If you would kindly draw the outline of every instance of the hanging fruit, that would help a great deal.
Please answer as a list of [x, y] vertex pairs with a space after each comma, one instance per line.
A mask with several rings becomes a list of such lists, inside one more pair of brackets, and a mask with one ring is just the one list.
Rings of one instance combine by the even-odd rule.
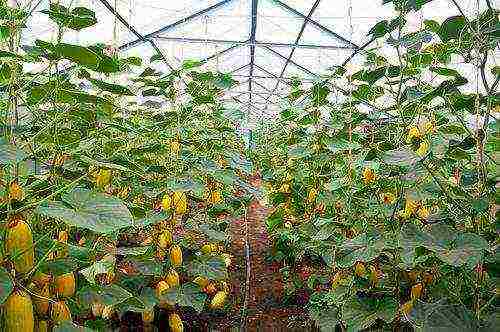
[[156, 289], [156, 294], [159, 299], [163, 293], [167, 291], [170, 287], [170, 285], [164, 280], [160, 280], [157, 285], [155, 291]]
[[50, 291], [49, 284], [46, 284], [40, 287], [33, 283], [30, 288], [32, 291], [32, 301], [35, 312], [40, 316], [44, 317], [48, 314], [49, 306], [50, 295]]
[[108, 169], [100, 169], [96, 177], [96, 184], [99, 188], [103, 188], [109, 184], [110, 184], [112, 175], [112, 170]]
[[172, 199], [171, 200], [170, 194], [169, 196], [167, 192], [163, 197], [161, 203], [162, 208], [164, 211], [168, 211], [171, 207], [171, 203]]
[[197, 276], [193, 281], [195, 283], [199, 285], [202, 289], [208, 285], [209, 283], [209, 279], [205, 277], [201, 276]]
[[55, 323], [59, 323], [65, 321], [71, 321], [72, 319], [70, 310], [65, 301], [56, 301], [58, 302], [52, 303], [51, 312], [51, 318]]
[[423, 284], [421, 283], [419, 283], [412, 286], [411, 291], [411, 299], [414, 300], [419, 299], [421, 296], [423, 288]]
[[6, 233], [5, 246], [6, 253], [12, 260], [12, 262], [16, 271], [21, 274], [29, 272], [34, 267], [34, 246], [32, 233], [28, 224], [21, 220], [17, 219], [9, 223], [9, 226]]
[[4, 304], [4, 327], [6, 332], [30, 332], [34, 331], [34, 316], [32, 300], [28, 294], [22, 291], [18, 290], [12, 293], [7, 299]]
[[172, 268], [167, 274], [165, 279], [168, 284], [170, 287], [174, 287], [178, 286], [180, 282], [178, 273], [174, 270]]
[[183, 192], [174, 192], [172, 196], [172, 201], [173, 205], [175, 208], [175, 213], [179, 215], [181, 215], [187, 212], [187, 195]]
[[173, 239], [172, 233], [170, 231], [166, 230], [159, 235], [158, 242], [158, 246], [163, 249], [165, 249], [169, 247], [172, 243]]
[[154, 310], [152, 309], [144, 311], [141, 314], [143, 323], [145, 324], [149, 324], [153, 322], [154, 320]]
[[364, 263], [362, 262], [357, 262], [355, 265], [355, 275], [359, 277], [364, 277], [366, 273], [366, 269]]
[[183, 324], [181, 319], [179, 315], [175, 313], [173, 313], [169, 315], [169, 326], [172, 332], [183, 332]]
[[174, 267], [178, 267], [182, 265], [183, 258], [182, 255], [182, 251], [179, 245], [173, 245], [170, 250], [170, 259], [171, 263]]
[[225, 291], [220, 291], [216, 293], [212, 300], [210, 304], [210, 307], [213, 309], [217, 309], [221, 308], [224, 304], [226, 300], [227, 294]]
[[24, 197], [24, 192], [22, 188], [18, 183], [17, 181], [12, 181], [9, 187], [9, 199], [11, 200], [18, 201], [22, 201]]
[[221, 192], [217, 190], [216, 191], [212, 191], [210, 194], [209, 202], [212, 204], [219, 204], [223, 202], [223, 198]]
[[308, 194], [307, 201], [312, 204], [316, 199], [318, 192], [316, 189], [317, 188], [311, 188]]
[[74, 295], [76, 287], [75, 277], [73, 272], [72, 272], [58, 276], [55, 277], [53, 282], [54, 286], [54, 292], [57, 296], [61, 298], [70, 297]]

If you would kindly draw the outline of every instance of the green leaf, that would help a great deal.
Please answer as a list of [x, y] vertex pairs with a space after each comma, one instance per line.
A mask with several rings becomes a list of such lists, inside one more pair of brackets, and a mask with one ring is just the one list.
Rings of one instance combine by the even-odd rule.
[[50, 18], [59, 25], [65, 27], [78, 31], [91, 26], [95, 25], [97, 21], [95, 14], [93, 11], [84, 7], [76, 7], [70, 12], [68, 8], [58, 4], [50, 3], [50, 10], [42, 10], [41, 13], [48, 14]]
[[185, 69], [189, 69], [201, 66], [202, 63], [200, 61], [196, 60], [185, 60], [182, 65], [182, 68]]
[[4, 138], [0, 138], [0, 164], [3, 165], [14, 164], [20, 162], [25, 159], [26, 159], [27, 155], [23, 151], [19, 149], [14, 145], [10, 143]]
[[398, 304], [394, 298], [390, 296], [384, 296], [380, 298], [360, 297], [354, 297], [356, 296], [350, 298], [342, 308], [342, 317], [345, 321], [348, 327], [348, 331], [358, 331], [366, 329], [373, 325], [378, 319], [381, 319], [388, 323], [392, 322], [396, 315], [398, 307]]
[[442, 41], [446, 42], [455, 39], [462, 37], [467, 28], [466, 27], [466, 19], [462, 16], [455, 16], [447, 18], [442, 24], [439, 31], [439, 35]]
[[75, 188], [72, 192], [65, 194], [62, 198], [64, 202], [70, 206], [69, 207], [61, 202], [51, 202], [40, 205], [36, 211], [39, 214], [49, 217], [61, 220], [72, 226], [88, 229], [98, 233], [113, 233], [123, 228], [128, 227], [133, 225], [132, 215], [120, 199], [81, 188]]
[[0, 267], [0, 305], [2, 305], [11, 293], [14, 287], [14, 284], [12, 278], [5, 268], [4, 267]]
[[81, 65], [90, 69], [97, 70], [100, 63], [100, 57], [95, 52], [88, 48], [76, 45], [67, 44], [65, 43], [61, 43], [57, 45], [56, 44], [55, 49], [56, 53], [61, 57], [69, 60], [77, 64]]
[[80, 326], [71, 321], [62, 321], [54, 326], [53, 328], [53, 332], [94, 332], [94, 330], [86, 327]]
[[411, 150], [408, 148], [405, 147], [397, 149], [388, 151], [384, 154], [383, 161], [389, 165], [406, 166], [410, 166], [415, 164], [419, 159], [417, 155]]
[[81, 270], [80, 273], [92, 284], [96, 284], [95, 277], [100, 274], [104, 274], [113, 271], [115, 266], [115, 256], [107, 255], [100, 260], [94, 263], [90, 266], [86, 268]]
[[359, 149], [362, 147], [359, 143], [355, 142], [350, 142], [345, 139], [341, 139], [330, 142], [327, 146], [327, 147], [332, 153], [336, 153], [344, 151], [352, 150], [354, 151]]
[[203, 256], [197, 259], [196, 259], [189, 263], [188, 267], [188, 271], [190, 275], [194, 277], [199, 276], [207, 277], [209, 279], [222, 280], [227, 278], [227, 271], [224, 260], [220, 257]]
[[62, 258], [44, 262], [40, 268], [44, 273], [49, 273], [55, 276], [66, 274], [70, 272], [76, 271], [79, 267], [78, 261], [70, 257], [66, 258]]
[[357, 261], [368, 262], [379, 256], [386, 247], [386, 242], [384, 237], [380, 234], [373, 234], [363, 233], [354, 238], [347, 240], [339, 247], [340, 251], [337, 261], [338, 266], [343, 267], [348, 267], [353, 266]]
[[119, 95], [126, 95], [130, 96], [134, 94], [126, 87], [121, 85], [115, 84], [110, 83], [99, 80], [94, 79], [90, 79], [91, 83], [98, 88], [104, 91], [110, 92]]
[[189, 282], [183, 284], [179, 287], [171, 288], [165, 293], [160, 296], [160, 300], [163, 300], [169, 303], [174, 303], [180, 306], [187, 307], [193, 307], [199, 314], [203, 309], [204, 305], [207, 295], [201, 291], [200, 287], [196, 284]]
[[442, 331], [480, 331], [477, 327], [479, 325], [469, 310], [462, 305], [451, 305], [444, 303], [426, 303], [421, 301], [417, 301], [408, 316], [411, 322], [418, 330], [423, 332]]
[[450, 68], [440, 67], [431, 67], [430, 70], [431, 71], [436, 73], [440, 75], [447, 76], [451, 76], [458, 77], [462, 76], [455, 70]]

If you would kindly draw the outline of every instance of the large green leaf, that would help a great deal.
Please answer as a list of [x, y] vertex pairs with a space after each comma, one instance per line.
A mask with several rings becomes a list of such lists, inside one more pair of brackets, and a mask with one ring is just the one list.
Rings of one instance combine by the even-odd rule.
[[393, 297], [385, 296], [376, 298], [355, 296], [349, 299], [342, 308], [342, 317], [348, 327], [348, 331], [359, 331], [368, 328], [374, 324], [378, 318], [388, 323], [392, 322], [396, 315], [398, 307], [397, 301]]
[[5, 268], [1, 267], [0, 268], [0, 305], [3, 304], [8, 297], [11, 293], [14, 287], [14, 284], [12, 278]]
[[51, 3], [48, 10], [42, 10], [41, 13], [48, 14], [50, 18], [59, 25], [65, 27], [78, 31], [85, 28], [95, 25], [97, 21], [95, 14], [93, 11], [84, 7], [76, 7], [70, 12], [68, 8], [59, 4]]
[[95, 284], [95, 277], [100, 274], [108, 273], [113, 271], [115, 266], [115, 260], [116, 262], [115, 256], [107, 255], [100, 260], [95, 262], [91, 265], [86, 268], [82, 269], [80, 272], [91, 284]]
[[194, 277], [199, 276], [203, 276], [209, 278], [209, 279], [222, 280], [227, 278], [227, 271], [224, 260], [219, 257], [211, 257], [203, 256], [198, 259], [194, 260], [188, 264], [188, 271], [190, 275]]
[[347, 240], [339, 247], [340, 251], [337, 263], [340, 267], [349, 267], [358, 261], [367, 262], [372, 260], [379, 256], [382, 251], [386, 248], [387, 242], [385, 238], [380, 234], [373, 234], [363, 233], [354, 238]]
[[203, 309], [204, 305], [207, 295], [201, 291], [200, 287], [196, 284], [189, 282], [190, 283], [185, 283], [178, 287], [172, 288], [165, 293], [161, 295], [160, 300], [164, 300], [170, 303], [174, 303], [180, 306], [185, 306], [194, 308], [199, 314]]
[[94, 79], [90, 79], [91, 83], [98, 88], [104, 91], [105, 91], [120, 95], [126, 95], [130, 96], [134, 94], [126, 87], [121, 85], [115, 84], [110, 83], [99, 80]]
[[61, 43], [55, 46], [55, 50], [58, 55], [75, 63], [94, 70], [98, 68], [100, 60], [100, 58], [97, 53], [88, 48], [76, 45], [69, 44], [65, 43]]
[[463, 305], [451, 305], [443, 303], [426, 303], [418, 300], [408, 316], [410, 320], [418, 330], [423, 332], [440, 331], [478, 331], [478, 325], [473, 316]]
[[462, 16], [454, 16], [448, 18], [442, 23], [439, 31], [439, 35], [442, 41], [446, 42], [452, 39], [457, 39], [461, 37], [464, 33], [467, 28], [466, 25], [466, 19]]
[[75, 188], [72, 192], [65, 194], [62, 198], [65, 203], [59, 202], [50, 202], [40, 205], [36, 210], [38, 214], [64, 221], [69, 225], [88, 229], [98, 233], [113, 233], [123, 228], [128, 227], [133, 225], [132, 215], [122, 201], [115, 197], [109, 196], [81, 188]]

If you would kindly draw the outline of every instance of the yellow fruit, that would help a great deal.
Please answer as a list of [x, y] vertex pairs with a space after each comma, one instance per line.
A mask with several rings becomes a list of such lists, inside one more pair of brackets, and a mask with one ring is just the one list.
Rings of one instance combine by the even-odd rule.
[[28, 224], [21, 220], [16, 220], [11, 224], [6, 233], [5, 246], [6, 253], [12, 260], [15, 270], [19, 273], [27, 273], [34, 267], [34, 248], [32, 232]]
[[39, 271], [36, 271], [31, 281], [36, 285], [41, 288], [42, 287], [49, 284], [50, 283], [52, 279], [51, 275], [49, 275]]
[[224, 304], [226, 300], [227, 294], [225, 291], [220, 291], [216, 293], [211, 302], [210, 307], [214, 309], [216, 309], [221, 308]]
[[219, 204], [223, 202], [223, 198], [221, 192], [219, 191], [214, 191], [210, 193], [210, 200], [209, 200], [211, 204]]
[[308, 196], [308, 198], [307, 199], [309, 203], [313, 203], [314, 202], [316, 198], [318, 193], [316, 189], [314, 188], [313, 188], [309, 191]]
[[32, 302], [29, 295], [21, 291], [14, 291], [7, 299], [4, 304], [4, 331], [9, 332], [30, 332], [34, 331], [34, 315]]
[[101, 317], [102, 315], [103, 310], [105, 306], [103, 303], [97, 301], [92, 303], [91, 308], [92, 314], [96, 317]]
[[209, 282], [208, 278], [200, 276], [198, 276], [192, 281], [197, 284], [203, 289], [205, 287], [209, 284]]
[[397, 197], [393, 194], [389, 192], [390, 193], [385, 193], [381, 194], [381, 198], [384, 204], [393, 204], [395, 202], [396, 198]]
[[407, 138], [407, 142], [410, 143], [414, 138], [418, 139], [422, 137], [422, 133], [420, 131], [418, 127], [413, 127], [408, 131]]
[[378, 284], [379, 278], [377, 269], [373, 266], [369, 266], [370, 273], [369, 278], [372, 285], [375, 286]]
[[158, 246], [163, 249], [165, 249], [171, 245], [172, 243], [173, 237], [171, 232], [167, 230], [165, 230], [159, 235], [158, 242]]
[[175, 212], [180, 215], [181, 215], [187, 212], [187, 197], [185, 193], [183, 192], [174, 192], [172, 196], [172, 198], [173, 204], [175, 208]]
[[181, 145], [179, 141], [175, 140], [174, 140], [170, 142], [170, 149], [173, 154], [178, 155], [180, 151]]
[[217, 288], [215, 284], [213, 283], [209, 283], [203, 290], [206, 294], [211, 295], [216, 293], [217, 292]]
[[102, 314], [102, 318], [105, 319], [110, 319], [114, 313], [114, 308], [110, 305], [105, 305], [103, 308]]
[[365, 185], [369, 184], [375, 181], [376, 177], [375, 173], [371, 168], [365, 167], [363, 171], [363, 180]]
[[178, 273], [174, 270], [169, 270], [171, 271], [167, 274], [165, 279], [169, 286], [171, 287], [175, 287], [179, 285], [179, 277]]
[[149, 324], [153, 322], [154, 320], [154, 310], [149, 310], [142, 312], [142, 319], [145, 324]]
[[285, 183], [279, 188], [279, 192], [284, 193], [289, 193], [291, 192], [290, 185], [286, 183]]
[[408, 315], [411, 311], [413, 307], [413, 301], [408, 301], [402, 305], [400, 310], [406, 315]]
[[204, 244], [201, 248], [201, 252], [205, 254], [209, 254], [217, 251], [217, 245], [207, 243], [209, 244]]
[[72, 320], [71, 313], [65, 301], [59, 301], [52, 304], [51, 313], [51, 319], [56, 323], [57, 323], [65, 321], [70, 321]]
[[67, 232], [63, 230], [58, 233], [58, 241], [62, 243], [67, 243], [68, 241], [69, 236]]
[[424, 157], [427, 153], [429, 149], [429, 142], [424, 140], [424, 141], [421, 142], [418, 149], [416, 150], [416, 154], [421, 157]]
[[425, 133], [429, 134], [435, 132], [436, 126], [434, 122], [433, 121], [429, 121], [424, 124]]
[[54, 291], [57, 296], [61, 298], [67, 297], [71, 297], [75, 292], [76, 286], [75, 277], [73, 272], [72, 272], [58, 276], [54, 278]]
[[165, 194], [162, 199], [161, 203], [163, 210], [168, 211], [170, 209], [171, 205], [171, 197], [167, 194]]
[[37, 314], [42, 317], [48, 314], [49, 307], [50, 291], [49, 284], [46, 284], [39, 288], [34, 284], [32, 285], [35, 286], [30, 288], [33, 290], [32, 296], [32, 300], [34, 309]]
[[414, 300], [418, 299], [420, 298], [422, 293], [423, 287], [422, 283], [419, 283], [415, 285], [411, 288], [411, 299]]
[[429, 217], [430, 213], [428, 209], [424, 206], [417, 210], [417, 214], [420, 218], [425, 219], [427, 219]]
[[106, 186], [111, 182], [112, 170], [108, 169], [100, 169], [96, 177], [96, 185], [101, 188], [102, 188]]
[[157, 297], [159, 297], [170, 288], [169, 284], [166, 281], [162, 280], [160, 281], [159, 281], [156, 287], [156, 293]]
[[181, 319], [179, 315], [175, 313], [173, 313], [169, 315], [169, 326], [172, 332], [183, 332], [183, 324]]
[[36, 321], [35, 326], [35, 331], [38, 332], [48, 332], [49, 330], [49, 325], [47, 320], [38, 320], [40, 321]]
[[183, 258], [182, 255], [182, 251], [180, 247], [181, 246], [175, 245], [171, 247], [170, 254], [170, 260], [172, 264], [174, 267], [178, 267], [182, 265]]
[[17, 182], [18, 181], [14, 181], [10, 184], [9, 189], [9, 199], [12, 200], [21, 201], [24, 197], [24, 192], [22, 188]]
[[361, 262], [357, 262], [355, 266], [355, 274], [359, 277], [364, 277], [365, 273], [366, 273], [366, 269], [363, 263]]

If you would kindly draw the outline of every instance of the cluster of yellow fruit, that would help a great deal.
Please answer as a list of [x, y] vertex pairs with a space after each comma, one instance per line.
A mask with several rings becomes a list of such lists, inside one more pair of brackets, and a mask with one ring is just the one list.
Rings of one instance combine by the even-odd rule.
[[188, 201], [186, 193], [178, 191], [173, 193], [171, 195], [165, 194], [162, 199], [161, 203], [163, 210], [168, 211], [172, 210], [178, 215], [182, 215], [186, 213], [188, 209]]
[[229, 292], [229, 288], [228, 284], [224, 281], [218, 282], [212, 281], [205, 277], [199, 276], [192, 281], [200, 286], [200, 287], [207, 295], [212, 297], [210, 303], [209, 307], [213, 309], [218, 309], [222, 308], [226, 301]]
[[[15, 290], [7, 299], [4, 305], [5, 325], [6, 331], [17, 331], [22, 332], [34, 330], [36, 325], [37, 331], [48, 331], [50, 322], [57, 324], [62, 321], [71, 320], [71, 313], [64, 299], [74, 295], [76, 287], [75, 277], [73, 272], [55, 276], [48, 275], [37, 271], [32, 278], [27, 288], [23, 290], [21, 284], [17, 284]], [[8, 222], [5, 241], [5, 252], [10, 258], [15, 272], [27, 276], [33, 272], [34, 266], [34, 245], [32, 232], [28, 224], [20, 217], [16, 217]], [[62, 249], [56, 253], [49, 255], [48, 259], [62, 258], [67, 255], [67, 244], [68, 234], [63, 230], [58, 237]]]
[[429, 149], [430, 145], [429, 141], [425, 137], [425, 135], [433, 133], [435, 130], [435, 126], [434, 122], [430, 121], [424, 124], [422, 129], [416, 126], [411, 127], [408, 132], [406, 141], [409, 143], [413, 143], [415, 142], [419, 145], [415, 151], [418, 156], [422, 157], [426, 155]]
[[423, 292], [426, 286], [430, 285], [434, 280], [434, 274], [430, 272], [426, 271], [422, 272], [415, 271], [411, 271], [406, 273], [406, 277], [413, 285], [410, 290], [410, 298], [406, 303], [402, 304], [400, 309], [403, 314], [408, 315], [411, 311], [413, 307], [415, 302], [422, 297]]
[[363, 181], [365, 185], [368, 185], [376, 181], [376, 175], [373, 169], [369, 168], [370, 167], [365, 167], [362, 174], [363, 178]]
[[407, 219], [414, 215], [418, 216], [420, 219], [424, 219], [425, 220], [429, 217], [430, 213], [429, 209], [422, 203], [422, 201], [413, 200], [407, 197], [406, 199], [405, 206], [404, 210], [402, 210], [398, 212], [398, 216], [403, 219]]

